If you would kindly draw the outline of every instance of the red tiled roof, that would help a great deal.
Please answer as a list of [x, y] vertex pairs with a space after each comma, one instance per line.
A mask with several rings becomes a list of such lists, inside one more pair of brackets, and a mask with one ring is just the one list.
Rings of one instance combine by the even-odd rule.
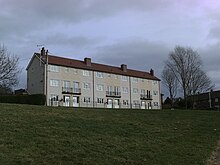
[[92, 61], [91, 66], [87, 66], [84, 61], [83, 61], [72, 59], [61, 57], [50, 55], [48, 55], [48, 64], [58, 65], [60, 66], [76, 68], [82, 69], [91, 70], [102, 72], [111, 73], [116, 74], [129, 76], [143, 78], [154, 80], [156, 80], [160, 81], [161, 80], [156, 77], [151, 75], [150, 73], [146, 72], [129, 69], [127, 69], [127, 72], [122, 71], [121, 67], [118, 67], [101, 64], [93, 63]]

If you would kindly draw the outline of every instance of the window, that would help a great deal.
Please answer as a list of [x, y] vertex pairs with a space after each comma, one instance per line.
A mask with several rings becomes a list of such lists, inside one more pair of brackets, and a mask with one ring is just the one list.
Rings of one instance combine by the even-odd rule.
[[138, 93], [138, 89], [137, 88], [133, 88], [133, 93], [136, 94]]
[[78, 70], [74, 68], [73, 69], [73, 73], [76, 74], [78, 73]]
[[69, 72], [69, 68], [67, 67], [65, 67], [65, 72], [68, 73]]
[[123, 105], [129, 105], [128, 100], [123, 100], [122, 104], [123, 102]]
[[90, 76], [90, 72], [87, 70], [83, 70], [83, 76]]
[[144, 82], [144, 79], [141, 79], [142, 82]]
[[99, 91], [103, 91], [104, 87], [105, 86], [101, 84], [97, 84], [96, 86], [96, 90]]
[[133, 81], [134, 83], [138, 83], [138, 78], [133, 77]]
[[133, 104], [135, 105], [139, 105], [139, 100], [133, 100]]
[[50, 86], [57, 87], [59, 86], [59, 80], [51, 79], [50, 82]]
[[128, 87], [122, 87], [122, 92], [124, 93], [128, 93]]
[[158, 102], [154, 102], [154, 106], [158, 106]]
[[141, 89], [141, 94], [145, 94], [145, 89]]
[[84, 82], [83, 84], [83, 88], [86, 89], [88, 89], [89, 91], [90, 87], [90, 83]]
[[58, 101], [59, 99], [58, 100], [58, 95], [54, 95], [52, 94], [50, 98], [51, 101]]
[[108, 92], [114, 91], [113, 90], [112, 86], [107, 86], [107, 88], [106, 88]]
[[153, 95], [157, 96], [158, 95], [158, 91], [153, 91]]
[[70, 81], [63, 81], [63, 87], [69, 88], [70, 86]]
[[103, 73], [101, 72], [96, 72], [96, 77], [101, 78], [103, 78]]
[[83, 101], [87, 103], [90, 103], [91, 102], [91, 98], [89, 97], [84, 97], [84, 100]]
[[97, 98], [97, 103], [100, 104], [104, 104], [104, 99], [102, 98]]
[[215, 98], [215, 102], [217, 103], [219, 99], [217, 98]]
[[114, 75], [114, 78], [117, 79], [118, 79], [118, 75]]
[[156, 85], [157, 83], [157, 81], [153, 81], [153, 85]]
[[111, 74], [107, 74], [107, 77], [110, 78], [111, 78]]
[[49, 69], [48, 67], [49, 71], [54, 72], [59, 72], [59, 66], [53, 65], [49, 65]]
[[122, 81], [127, 81], [127, 76], [122, 76]]

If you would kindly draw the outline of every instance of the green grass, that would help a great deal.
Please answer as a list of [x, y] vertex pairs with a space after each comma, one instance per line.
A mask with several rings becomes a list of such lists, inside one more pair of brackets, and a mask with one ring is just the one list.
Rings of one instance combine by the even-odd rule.
[[60, 107], [56, 108], [39, 106], [20, 105], [0, 104], [0, 164], [91, 164], [145, 164], [154, 165], [158, 164], [175, 165], [205, 164], [214, 149], [217, 142], [220, 138], [220, 112], [210, 111], [192, 111], [176, 110], [172, 111], [150, 110], [124, 110], [82, 109], [64, 108]]

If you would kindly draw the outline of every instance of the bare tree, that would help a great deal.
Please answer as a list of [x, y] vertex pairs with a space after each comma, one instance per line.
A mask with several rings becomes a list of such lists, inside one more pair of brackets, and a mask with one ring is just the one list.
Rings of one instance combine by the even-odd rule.
[[0, 86], [7, 88], [9, 88], [18, 84], [18, 74], [20, 71], [18, 67], [18, 64], [19, 58], [15, 56], [11, 56], [7, 51], [6, 47], [2, 45], [0, 45]]
[[176, 78], [171, 69], [165, 66], [162, 72], [161, 79], [162, 77], [162, 81], [164, 85], [168, 90], [169, 92], [171, 103], [171, 107], [173, 107], [173, 100], [175, 97], [177, 93], [178, 83], [177, 79]]
[[208, 90], [211, 86], [211, 81], [209, 78], [202, 69], [202, 62], [198, 53], [191, 48], [186, 48], [178, 46], [176, 46], [174, 50], [174, 51], [169, 54], [169, 57], [165, 64], [165, 66], [169, 68], [175, 76], [179, 83], [183, 91], [184, 99], [186, 100], [188, 95], [194, 94], [198, 92], [199, 91], [203, 91]]

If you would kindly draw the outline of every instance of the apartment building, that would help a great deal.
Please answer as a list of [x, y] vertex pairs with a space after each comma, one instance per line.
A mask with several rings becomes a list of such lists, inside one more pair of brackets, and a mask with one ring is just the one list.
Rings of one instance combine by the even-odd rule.
[[112, 66], [95, 63], [92, 62], [90, 58], [85, 58], [83, 61], [65, 58], [48, 54], [43, 47], [40, 53], [34, 53], [26, 69], [27, 71], [27, 91], [31, 94], [38, 94], [40, 93], [45, 94], [47, 99], [46, 104], [49, 106], [86, 107], [115, 108], [149, 109], [161, 109], [160, 80], [154, 76], [154, 72], [151, 68], [150, 72], [146, 72], [128, 69], [127, 65], [123, 64], [119, 67]]

